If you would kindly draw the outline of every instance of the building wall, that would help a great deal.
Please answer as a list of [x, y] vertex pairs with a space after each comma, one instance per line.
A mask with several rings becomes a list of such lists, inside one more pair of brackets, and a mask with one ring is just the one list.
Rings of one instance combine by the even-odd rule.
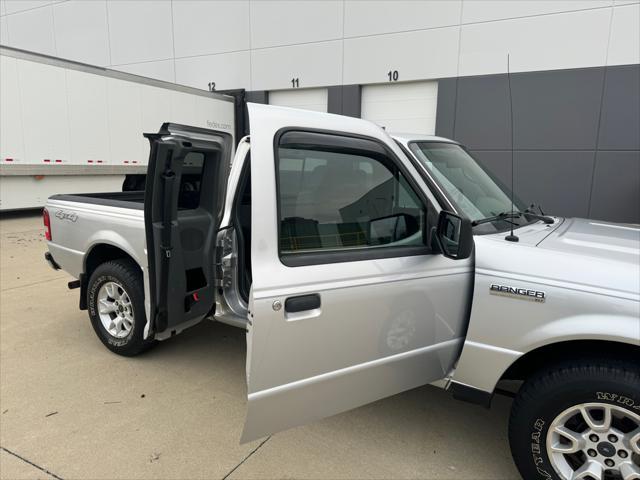
[[[631, 65], [521, 73], [511, 74], [511, 90], [513, 102], [513, 146], [515, 191], [524, 201], [540, 203], [545, 210], [553, 214], [640, 223], [640, 65]], [[507, 185], [511, 185], [511, 118], [507, 74], [478, 76], [439, 80], [437, 134], [457, 139], [468, 147], [477, 159]]]
[[511, 54], [511, 72], [534, 71], [639, 63], [640, 7], [637, 0], [513, 0], [366, 1], [352, 0], [282, 1], [118, 0], [0, 0], [2, 44], [33, 51], [207, 89], [210, 81], [219, 89], [273, 90], [291, 88], [291, 78], [298, 78], [300, 88], [329, 85], [382, 83], [388, 80], [388, 70], [398, 70], [400, 81], [505, 73], [507, 53]]
[[639, 85], [637, 80], [640, 61], [640, 2], [636, 0], [521, 0], [362, 1], [352, 0], [286, 1], [257, 0], [208, 2], [183, 0], [103, 1], [0, 0], [0, 43], [205, 89], [214, 83], [217, 90], [242, 88], [259, 93], [292, 88], [294, 79], [299, 88], [328, 87], [328, 111], [358, 115], [363, 85], [389, 82], [389, 72], [398, 71], [397, 82], [438, 80], [437, 133], [462, 141], [499, 177], [510, 181], [510, 121], [506, 92], [507, 53], [512, 74], [515, 174], [517, 191], [524, 199], [539, 202], [553, 213], [640, 223]]

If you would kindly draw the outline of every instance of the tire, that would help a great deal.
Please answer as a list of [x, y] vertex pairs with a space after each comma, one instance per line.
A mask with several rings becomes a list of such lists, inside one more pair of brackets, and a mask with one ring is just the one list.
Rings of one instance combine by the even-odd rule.
[[[120, 259], [106, 262], [98, 266], [90, 277], [87, 292], [87, 305], [91, 323], [98, 337], [107, 348], [116, 354], [129, 357], [137, 355], [149, 349], [158, 342], [151, 340], [143, 340], [143, 334], [146, 316], [144, 304], [143, 281], [141, 271], [135, 263], [127, 259]], [[111, 324], [113, 328], [110, 332], [105, 324], [109, 325], [109, 321], [106, 315], [116, 318]], [[115, 307], [115, 312], [103, 313]], [[100, 311], [99, 304], [101, 299], [103, 307]], [[113, 294], [109, 297], [109, 290]]]
[[[601, 480], [622, 477], [610, 476], [612, 472], [635, 468], [640, 472], [640, 369], [637, 363], [604, 359], [587, 359], [559, 365], [534, 375], [523, 384], [512, 406], [509, 427], [509, 438], [512, 455], [524, 480], [564, 480], [574, 475], [578, 478]], [[556, 426], [568, 428], [573, 441], [561, 434], [557, 433]], [[583, 477], [572, 472], [582, 469], [596, 468], [593, 475], [585, 473]], [[575, 453], [564, 453], [551, 450], [551, 447], [573, 449]], [[610, 412], [612, 421], [606, 430], [606, 412]], [[591, 425], [587, 422], [585, 414], [590, 417]], [[633, 437], [634, 447], [628, 442]]]

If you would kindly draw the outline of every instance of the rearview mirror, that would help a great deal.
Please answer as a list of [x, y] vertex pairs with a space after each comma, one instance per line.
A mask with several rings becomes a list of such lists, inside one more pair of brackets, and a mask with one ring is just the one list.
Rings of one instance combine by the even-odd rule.
[[473, 248], [473, 237], [471, 221], [453, 213], [444, 210], [439, 213], [438, 223], [436, 231], [436, 241], [443, 255], [449, 258], [456, 259], [465, 259], [470, 256]]
[[369, 245], [383, 245], [399, 241], [409, 237], [418, 232], [419, 228], [418, 222], [416, 218], [410, 215], [402, 213], [392, 215], [374, 219], [369, 222], [369, 229], [368, 233]]

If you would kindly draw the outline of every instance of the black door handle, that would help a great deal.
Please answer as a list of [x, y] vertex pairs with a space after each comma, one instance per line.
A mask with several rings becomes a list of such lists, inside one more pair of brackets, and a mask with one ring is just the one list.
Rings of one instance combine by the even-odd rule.
[[290, 297], [285, 300], [285, 312], [292, 313], [310, 310], [320, 308], [321, 304], [320, 295], [318, 294], [309, 294], [300, 296]]

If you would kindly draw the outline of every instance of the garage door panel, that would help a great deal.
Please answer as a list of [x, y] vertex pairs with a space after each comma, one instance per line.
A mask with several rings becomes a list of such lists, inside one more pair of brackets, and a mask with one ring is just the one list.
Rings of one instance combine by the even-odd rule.
[[362, 118], [372, 121], [384, 127], [389, 131], [434, 134], [437, 105], [437, 81], [418, 82], [372, 85], [363, 86], [361, 102], [362, 112]]
[[367, 115], [378, 116], [390, 116], [398, 118], [411, 118], [422, 117], [426, 115], [429, 116], [431, 106], [430, 102], [424, 102], [423, 99], [415, 98], [416, 99], [398, 100], [385, 100], [372, 102], [367, 108]]
[[328, 92], [327, 88], [316, 88], [314, 89], [286, 90], [273, 91], [269, 92], [269, 104], [294, 108], [317, 111], [323, 112], [327, 112]]
[[367, 85], [365, 87], [366, 91], [362, 95], [369, 96], [382, 96], [389, 99], [403, 99], [411, 97], [416, 97], [437, 96], [437, 81], [419, 81], [421, 82], [390, 83]]
[[425, 118], [384, 118], [374, 122], [383, 127], [389, 132], [394, 133], [406, 133], [431, 134], [435, 129], [435, 119], [423, 117]]

